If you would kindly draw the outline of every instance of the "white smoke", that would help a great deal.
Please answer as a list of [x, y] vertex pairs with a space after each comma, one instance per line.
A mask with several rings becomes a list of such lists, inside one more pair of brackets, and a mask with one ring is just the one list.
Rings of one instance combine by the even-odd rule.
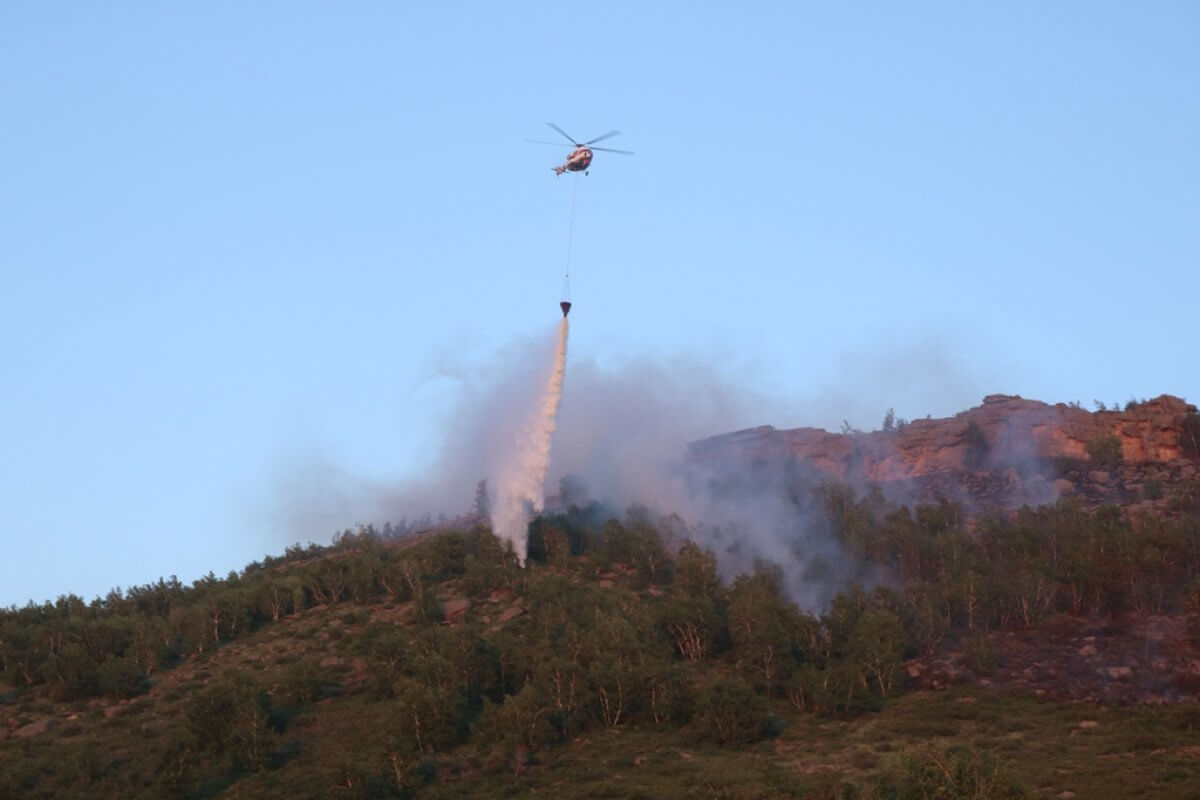
[[557, 424], [557, 416], [563, 390], [568, 334], [568, 321], [565, 314], [560, 324], [552, 371], [547, 380], [536, 409], [517, 432], [511, 462], [502, 467], [496, 479], [491, 512], [493, 530], [497, 536], [511, 543], [521, 565], [525, 563], [527, 552], [527, 532], [529, 520], [543, 509], [545, 500], [545, 483], [550, 466], [551, 440]]

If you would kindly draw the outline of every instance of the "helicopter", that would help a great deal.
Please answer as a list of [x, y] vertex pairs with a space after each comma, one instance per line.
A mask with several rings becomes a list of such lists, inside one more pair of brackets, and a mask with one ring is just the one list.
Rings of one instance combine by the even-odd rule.
[[[634, 156], [634, 152], [600, 147], [590, 147], [595, 143], [605, 140], [614, 136], [619, 135], [620, 131], [614, 130], [586, 142], [579, 142], [553, 123], [547, 122], [546, 124], [565, 138], [575, 149], [567, 156], [566, 160], [562, 165], [553, 167], [555, 174], [560, 175], [567, 171], [576, 172], [582, 171], [586, 176], [593, 157], [593, 150]], [[560, 143], [526, 139], [527, 142], [557, 146], [565, 146]]]

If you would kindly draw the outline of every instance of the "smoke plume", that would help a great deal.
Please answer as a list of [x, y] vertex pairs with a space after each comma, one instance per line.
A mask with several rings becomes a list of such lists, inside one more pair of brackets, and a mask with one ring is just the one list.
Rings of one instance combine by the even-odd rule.
[[[977, 390], [970, 380], [953, 397], [908, 396], [913, 377], [857, 367], [887, 361], [904, 362], [930, 386], [939, 388], [968, 372], [952, 351], [905, 342], [887, 352], [853, 361], [855, 374], [814, 375], [806, 382], [814, 388], [806, 397], [786, 399], [764, 388], [763, 367], [732, 352], [627, 358], [574, 357], [571, 382], [564, 382], [567, 330], [565, 318], [557, 331], [513, 342], [483, 359], [439, 352], [427, 379], [455, 397], [441, 404], [442, 421], [431, 426], [423, 419], [393, 434], [405, 438], [433, 433], [429, 462], [404, 476], [359, 476], [328, 458], [292, 460], [284, 474], [274, 519], [291, 541], [326, 540], [332, 531], [362, 523], [428, 523], [429, 518], [453, 520], [470, 510], [477, 483], [488, 480], [493, 531], [509, 540], [522, 560], [527, 554], [527, 523], [538, 509], [560, 510], [565, 497], [556, 497], [564, 477], [619, 518], [633, 504], [684, 518], [686, 536], [715, 551], [725, 576], [753, 568], [759, 559], [780, 564], [790, 595], [805, 608], [820, 609], [848, 579], [871, 581], [831, 535], [811, 487], [823, 478], [801, 471], [786, 458], [696, 459], [691, 444], [710, 436], [770, 422], [778, 426], [820, 423], [833, 427], [846, 416], [868, 425], [893, 403], [899, 412], [969, 402]], [[847, 415], [849, 403], [835, 402], [841, 395], [874, 399], [876, 407]], [[825, 385], [838, 388], [838, 398], [820, 389]]]
[[512, 461], [501, 468], [495, 484], [495, 494], [491, 510], [493, 530], [497, 536], [510, 542], [523, 565], [527, 554], [527, 530], [530, 517], [543, 509], [545, 501], [544, 487], [550, 465], [551, 439], [557, 424], [557, 416], [563, 390], [569, 325], [565, 314], [560, 323], [552, 369], [536, 408], [518, 431], [512, 452]]

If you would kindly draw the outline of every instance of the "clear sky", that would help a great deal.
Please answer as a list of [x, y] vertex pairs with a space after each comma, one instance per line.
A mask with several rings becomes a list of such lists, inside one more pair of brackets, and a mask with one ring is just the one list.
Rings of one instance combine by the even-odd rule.
[[590, 176], [579, 179], [572, 265], [572, 358], [617, 365], [630, 358], [703, 361], [777, 402], [750, 424], [877, 427], [888, 406], [905, 418], [954, 414], [992, 391], [1088, 405], [1170, 393], [1200, 400], [1200, 91], [1200, 6], [1193, 2], [819, 3], [3, 2], [0, 11], [0, 604], [98, 593], [176, 573], [183, 580], [239, 567], [294, 540], [270, 511], [280, 475], [296, 462], [324, 461], [366, 482], [402, 481], [429, 463], [456, 393], [447, 371], [481, 369], [556, 323], [573, 179], [549, 172], [565, 151], [521, 141], [553, 138], [551, 120], [582, 140], [619, 127], [611, 146], [637, 151], [634, 157], [598, 153]]

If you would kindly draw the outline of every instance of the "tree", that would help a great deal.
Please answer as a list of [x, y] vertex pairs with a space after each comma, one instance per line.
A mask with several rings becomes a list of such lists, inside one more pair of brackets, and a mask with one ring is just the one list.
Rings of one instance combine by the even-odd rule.
[[610, 562], [617, 564], [630, 565], [634, 560], [635, 536], [618, 520], [614, 518], [604, 523], [602, 532], [605, 554]]
[[963, 431], [962, 438], [966, 449], [965, 454], [965, 465], [971, 469], [979, 469], [985, 462], [990, 446], [983, 429], [972, 419]]
[[660, 621], [681, 656], [692, 662], [704, 660], [711, 651], [720, 633], [723, 621], [717, 607], [710, 598], [675, 594], [668, 599], [661, 610]]
[[856, 622], [849, 646], [848, 659], [854, 663], [860, 674], [860, 680], [864, 686], [884, 697], [891, 693], [901, 664], [905, 640], [905, 634], [900, 619], [888, 609], [872, 608], [864, 612]]
[[253, 677], [244, 672], [234, 671], [220, 676], [196, 692], [187, 706], [186, 715], [189, 728], [195, 742], [201, 747], [228, 758], [234, 768], [255, 771], [262, 768], [274, 736], [267, 722], [270, 704], [267, 693]]
[[753, 576], [743, 575], [738, 577], [731, 586], [728, 614], [728, 626], [734, 654], [740, 664], [746, 665], [768, 697], [772, 694], [781, 676], [790, 673], [795, 663], [795, 653], [799, 647], [800, 611], [781, 595], [781, 573], [776, 569], [760, 571]]
[[1180, 444], [1186, 456], [1193, 458], [1200, 458], [1200, 413], [1191, 410], [1184, 418], [1180, 437]]
[[720, 579], [718, 575], [715, 554], [710, 550], [704, 549], [690, 540], [684, 542], [676, 556], [674, 584], [677, 592], [683, 595], [693, 597], [704, 597], [714, 600], [719, 598], [721, 587]]
[[491, 501], [487, 479], [483, 477], [476, 485], [474, 501], [474, 512], [478, 515], [486, 517], [490, 515]]

